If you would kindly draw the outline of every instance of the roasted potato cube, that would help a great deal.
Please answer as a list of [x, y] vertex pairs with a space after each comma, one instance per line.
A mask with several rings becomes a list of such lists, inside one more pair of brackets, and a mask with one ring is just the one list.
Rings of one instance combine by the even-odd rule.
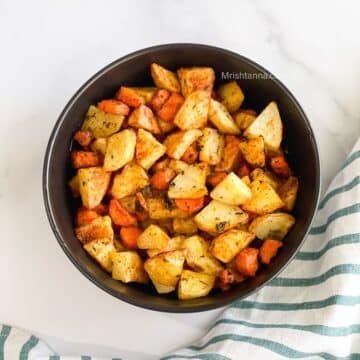
[[297, 178], [293, 176], [290, 176], [283, 185], [279, 188], [279, 192], [278, 193], [284, 204], [284, 208], [283, 209], [290, 212], [293, 210], [295, 203], [297, 195], [299, 184], [299, 182]]
[[161, 253], [177, 250], [179, 250], [183, 249], [183, 245], [182, 245], [185, 238], [184, 236], [176, 236], [174, 237], [169, 239], [166, 246], [164, 248], [160, 249], [151, 249], [147, 250], [147, 254], [150, 258], [151, 257], [155, 256]]
[[119, 280], [125, 283], [133, 282], [142, 283], [148, 283], [148, 277], [146, 271], [145, 273], [143, 262], [141, 258], [137, 252], [133, 251], [123, 251], [121, 252], [112, 252], [111, 259], [113, 263], [112, 270], [112, 276], [115, 280]]
[[209, 251], [209, 243], [203, 238], [199, 236], [195, 235], [190, 237], [183, 240], [183, 246], [186, 251], [186, 264], [194, 270], [206, 273], [215, 275], [224, 269], [223, 268], [219, 261], [213, 257], [213, 256]]
[[151, 75], [155, 84], [158, 88], [162, 88], [167, 90], [171, 92], [180, 92], [180, 85], [176, 75], [174, 72], [170, 71], [159, 65], [155, 63], [150, 64]]
[[177, 174], [178, 173], [185, 171], [190, 165], [185, 162], [181, 160], [179, 160], [171, 159], [169, 163], [169, 168], [174, 170]]
[[103, 198], [107, 191], [111, 178], [111, 174], [103, 169], [102, 167], [91, 167], [89, 168], [83, 168], [78, 170], [79, 190], [83, 205], [90, 210], [100, 204]]
[[250, 184], [250, 186], [252, 197], [249, 202], [245, 203], [242, 207], [246, 211], [252, 212], [260, 215], [269, 213], [273, 212], [278, 209], [283, 208], [284, 204], [277, 193], [269, 183], [256, 180]]
[[113, 239], [114, 234], [111, 223], [111, 220], [109, 216], [100, 217], [96, 218], [89, 224], [82, 225], [76, 228], [75, 229], [75, 234], [78, 240], [84, 244], [97, 239], [101, 239], [106, 238]]
[[137, 244], [140, 249], [160, 249], [165, 248], [170, 238], [169, 237], [163, 229], [156, 225], [152, 224], [147, 227], [139, 237], [137, 241]]
[[185, 259], [185, 250], [175, 250], [164, 253], [159, 254], [153, 257], [149, 258], [145, 261], [144, 266], [145, 270], [154, 284], [158, 284], [169, 287], [176, 287], [180, 277]]
[[209, 67], [191, 67], [189, 68], [180, 68], [177, 70], [177, 74], [180, 81], [181, 91], [185, 98], [196, 91], [204, 91], [211, 95], [215, 79], [215, 74], [213, 69]]
[[165, 139], [164, 144], [166, 148], [166, 152], [169, 157], [179, 160], [183, 155], [189, 146], [201, 136], [202, 136], [201, 130], [197, 129], [191, 129], [193, 130], [182, 131], [171, 134]]
[[90, 147], [92, 150], [93, 151], [100, 154], [104, 156], [106, 152], [107, 145], [108, 139], [106, 138], [97, 138], [91, 143]]
[[225, 171], [229, 172], [237, 168], [240, 163], [241, 158], [241, 154], [239, 146], [240, 142], [236, 136], [231, 135], [227, 135], [225, 138], [225, 145], [220, 162], [216, 165], [215, 170], [218, 171]]
[[198, 227], [198, 228], [211, 234], [218, 234], [228, 230], [234, 227], [248, 222], [248, 215], [240, 208], [236, 206], [230, 205], [225, 204], [216, 200], [213, 200], [196, 215], [194, 219]]
[[214, 286], [215, 282], [215, 276], [210, 274], [200, 273], [188, 270], [184, 270], [181, 275], [181, 276], [178, 288], [178, 298], [181, 300], [185, 300], [197, 298], [207, 296]]
[[174, 218], [173, 220], [173, 224], [172, 224], [174, 232], [178, 234], [192, 235], [196, 233], [197, 233], [197, 226], [193, 218], [187, 218], [183, 219], [179, 218]]
[[128, 119], [128, 125], [137, 128], [141, 128], [150, 132], [154, 134], [159, 134], [161, 133], [160, 128], [154, 115], [151, 109], [145, 105], [141, 105], [135, 109], [131, 114]]
[[162, 119], [158, 118], [157, 120], [161, 131], [164, 135], [165, 134], [173, 130], [174, 130], [175, 126], [176, 125], [172, 122], [163, 121]]
[[265, 157], [265, 146], [263, 138], [260, 136], [254, 137], [249, 139], [243, 138], [240, 142], [240, 149], [246, 161], [251, 165], [255, 167], [264, 167], [266, 158]]
[[83, 246], [90, 256], [94, 258], [100, 265], [103, 269], [110, 273], [111, 273], [112, 269], [112, 262], [111, 255], [114, 250], [115, 252], [115, 246], [114, 248], [113, 240], [108, 238], [101, 238], [90, 241]]
[[127, 196], [120, 199], [119, 200], [119, 201], [124, 208], [129, 212], [131, 213], [135, 213], [136, 211], [136, 196], [134, 195], [130, 195], [132, 196]]
[[196, 91], [187, 97], [175, 116], [174, 122], [181, 130], [197, 129], [201, 128], [206, 125], [209, 113], [210, 95], [208, 92], [202, 91]]
[[208, 172], [208, 168], [205, 163], [201, 163], [188, 166], [183, 172], [178, 174], [169, 184], [168, 197], [171, 199], [184, 198], [189, 199], [200, 198], [208, 193], [206, 185], [206, 177]]
[[144, 99], [145, 104], [148, 105], [149, 105], [157, 89], [155, 88], [157, 87], [132, 87], [131, 89], [137, 94]]
[[137, 135], [136, 150], [136, 160], [144, 169], [148, 170], [158, 159], [164, 155], [166, 151], [166, 147], [162, 144], [157, 141], [152, 134], [140, 128]]
[[150, 219], [157, 220], [163, 220], [175, 218], [185, 218], [190, 215], [186, 212], [181, 210], [176, 207], [171, 203], [160, 198], [150, 198], [146, 200]]
[[249, 177], [250, 176], [245, 175], [247, 176], [243, 176], [241, 179], [245, 185], [248, 185], [246, 186], [250, 187], [251, 181]]
[[269, 103], [265, 109], [258, 115], [256, 119], [246, 130], [244, 134], [245, 136], [250, 138], [253, 137], [262, 136], [267, 147], [272, 150], [279, 150], [282, 139], [283, 127], [278, 108], [278, 107], [275, 101]]
[[238, 253], [249, 245], [251, 241], [255, 240], [255, 234], [236, 229], [232, 229], [215, 238], [212, 242], [210, 247], [210, 251], [213, 256], [223, 262], [228, 263], [233, 260]]
[[218, 164], [221, 160], [222, 155], [224, 148], [224, 137], [215, 129], [206, 127], [202, 129], [202, 135], [199, 140], [199, 144], [200, 152], [199, 156], [200, 160], [209, 164], [214, 165]]
[[281, 213], [279, 212], [260, 216], [255, 218], [251, 223], [248, 230], [255, 234], [258, 238], [263, 240], [268, 239], [273, 239], [282, 240], [287, 234], [291, 228], [295, 223], [295, 219], [292, 215], [285, 213]]
[[231, 81], [231, 82], [221, 85], [218, 89], [218, 95], [221, 102], [227, 109], [230, 113], [233, 113], [237, 111], [240, 107], [243, 102], [245, 97], [240, 87], [236, 81]]
[[115, 171], [121, 168], [128, 163], [133, 160], [135, 152], [136, 140], [136, 136], [134, 130], [126, 129], [122, 131], [111, 136], [108, 140], [106, 151], [105, 155], [103, 168], [107, 171]]
[[210, 195], [213, 199], [231, 205], [241, 205], [245, 203], [251, 199], [252, 194], [250, 188], [236, 175], [232, 172], [225, 177], [212, 191]]
[[256, 119], [256, 115], [247, 113], [248, 112], [243, 111], [239, 111], [239, 112], [233, 115], [234, 119], [236, 124], [240, 130], [244, 130], [248, 128], [255, 120]]
[[255, 168], [250, 174], [252, 180], [256, 180], [263, 181], [268, 183], [277, 191], [282, 184], [281, 180], [274, 174], [268, 170], [264, 170], [260, 168]]
[[107, 113], [103, 111], [92, 105], [91, 105], [88, 110], [81, 128], [81, 130], [87, 130], [91, 132], [94, 137], [99, 138], [105, 138], [119, 131], [121, 127], [124, 120], [124, 116]]
[[235, 135], [240, 134], [240, 130], [235, 123], [232, 117], [224, 105], [213, 99], [210, 100], [209, 114], [209, 118], [212, 123], [218, 128], [220, 132], [227, 134], [233, 134]]
[[79, 197], [80, 195], [80, 190], [79, 188], [80, 186], [78, 173], [75, 174], [68, 183], [68, 185], [70, 189], [73, 196], [74, 197]]
[[134, 163], [130, 163], [125, 166], [120, 174], [115, 175], [111, 189], [111, 193], [115, 198], [120, 199], [127, 196], [135, 194], [138, 190], [143, 188], [149, 184], [149, 179], [147, 174], [144, 169], [140, 166]]

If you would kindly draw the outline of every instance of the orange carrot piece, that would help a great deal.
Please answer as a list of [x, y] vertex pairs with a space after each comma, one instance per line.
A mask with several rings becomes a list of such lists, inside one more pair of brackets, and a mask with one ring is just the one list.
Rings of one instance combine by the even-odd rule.
[[123, 226], [127, 226], [135, 224], [137, 220], [135, 216], [128, 212], [117, 199], [111, 199], [109, 206], [109, 214], [114, 224]]
[[270, 263], [272, 258], [277, 255], [278, 250], [284, 245], [281, 241], [273, 239], [266, 239], [260, 248], [260, 259], [263, 264], [268, 264]]
[[248, 115], [251, 115], [256, 117], [257, 116], [257, 112], [255, 110], [251, 109], [243, 109], [239, 111]]
[[174, 170], [167, 168], [168, 169], [161, 170], [156, 172], [150, 179], [150, 183], [155, 189], [162, 190], [166, 190], [169, 186], [169, 184], [176, 174]]
[[291, 176], [292, 173], [290, 168], [284, 156], [280, 155], [272, 158], [271, 159], [270, 164], [273, 170], [276, 174], [284, 177], [288, 177]]
[[194, 143], [188, 147], [181, 158], [181, 160], [185, 161], [186, 163], [191, 164], [195, 162], [198, 159], [199, 153], [197, 150], [197, 146], [196, 142]]
[[117, 100], [110, 99], [108, 100], [103, 100], [97, 104], [97, 107], [101, 110], [108, 113], [127, 116], [129, 114], [130, 110], [129, 106], [122, 102]]
[[160, 111], [165, 102], [167, 101], [170, 96], [170, 92], [168, 90], [164, 89], [157, 89], [152, 98], [150, 103], [150, 107], [156, 112]]
[[162, 121], [170, 122], [174, 119], [176, 114], [184, 102], [184, 97], [178, 93], [172, 93], [168, 99], [163, 105], [159, 111], [157, 111], [157, 114]]
[[81, 151], [75, 150], [71, 152], [71, 159], [73, 168], [77, 169], [79, 168], [83, 168], [101, 165], [102, 161], [102, 159], [99, 154], [96, 153], [91, 151]]
[[108, 213], [108, 209], [106, 205], [101, 203], [102, 204], [100, 204], [95, 207], [91, 209], [96, 212], [100, 215], [106, 215]]
[[80, 226], [88, 224], [90, 224], [92, 221], [100, 216], [96, 211], [87, 209], [83, 207], [81, 208], [79, 208], [76, 214], [75, 221], [76, 226]]
[[137, 244], [137, 240], [139, 236], [140, 236], [142, 232], [138, 227], [134, 226], [131, 226], [127, 227], [122, 227], [120, 231], [120, 237], [124, 246], [128, 248], [128, 249], [135, 250], [138, 248]]
[[133, 107], [137, 107], [143, 104], [145, 104], [145, 100], [141, 95], [137, 94], [135, 90], [131, 88], [123, 86], [121, 86], [121, 87], [115, 95], [115, 98], [123, 102], [127, 105]]
[[175, 199], [175, 203], [178, 208], [186, 212], [192, 213], [197, 211], [201, 209], [204, 205], [204, 197], [199, 197], [201, 198], [189, 199]]
[[214, 187], [220, 183], [227, 175], [227, 173], [225, 172], [218, 172], [211, 174], [207, 179], [207, 181], [210, 185]]
[[242, 275], [251, 277], [255, 276], [259, 266], [258, 258], [259, 250], [255, 248], [248, 247], [240, 251], [236, 257], [236, 267], [237, 269]]
[[79, 130], [74, 134], [73, 138], [82, 146], [85, 147], [89, 146], [92, 140], [92, 135], [90, 131], [86, 130]]
[[250, 174], [250, 167], [245, 163], [244, 163], [241, 165], [240, 166], [236, 172], [239, 177], [241, 178], [245, 176], [249, 176]]

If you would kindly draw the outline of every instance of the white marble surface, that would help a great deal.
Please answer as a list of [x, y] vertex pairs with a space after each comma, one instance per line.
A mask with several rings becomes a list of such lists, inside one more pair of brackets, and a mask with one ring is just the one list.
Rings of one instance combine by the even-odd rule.
[[67, 259], [55, 240], [47, 221], [42, 201], [41, 182], [42, 163], [48, 136], [59, 113], [74, 91], [96, 71], [115, 59], [134, 50], [156, 44], [175, 42], [194, 42], [210, 44], [230, 49], [249, 57], [263, 65], [281, 79], [297, 97], [310, 119], [319, 145], [323, 174], [323, 186], [327, 185], [360, 132], [360, 30], [359, 21], [360, 3], [356, 1], [220, 1], [211, 3], [207, 1], [107, 1], [105, 6], [102, 1], [27, 1], [1, 0], [0, 5], [1, 74], [0, 85], [1, 113], [0, 120], [1, 138], [0, 169], [1, 250], [0, 255], [0, 321], [29, 329], [44, 337], [60, 354], [87, 353], [117, 356], [123, 355], [130, 359], [150, 359], [200, 336], [220, 311], [186, 315], [163, 314], [140, 309], [121, 302], [103, 292], [85, 279]]

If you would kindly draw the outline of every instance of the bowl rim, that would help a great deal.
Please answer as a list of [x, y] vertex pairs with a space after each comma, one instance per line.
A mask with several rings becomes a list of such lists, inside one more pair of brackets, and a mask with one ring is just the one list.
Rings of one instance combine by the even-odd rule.
[[[291, 91], [275, 76], [269, 71], [254, 61], [242, 55], [230, 50], [210, 45], [193, 43], [168, 43], [148, 47], [132, 52], [113, 61], [98, 71], [85, 82], [80, 87], [70, 99], [64, 107], [53, 127], [46, 148], [43, 164], [42, 183], [43, 197], [46, 214], [52, 230], [60, 246], [68, 258], [79, 271], [89, 280], [101, 289], [113, 296], [129, 304], [137, 306], [148, 310], [173, 313], [183, 313], [200, 312], [220, 308], [230, 304], [235, 301], [243, 299], [258, 291], [267, 284], [287, 267], [302, 246], [311, 228], [319, 202], [321, 182], [321, 167], [318, 148], [315, 136], [310, 123], [303, 109]], [[304, 226], [305, 230], [304, 235], [297, 247], [293, 251], [282, 267], [259, 285], [247, 291], [243, 295], [234, 294], [210, 304], [194, 305], [190, 305], [186, 307], [179, 307], [175, 305], [165, 305], [152, 304], [141, 298], [130, 298], [124, 295], [118, 293], [109, 288], [79, 264], [63, 239], [58, 228], [53, 211], [51, 196], [49, 189], [49, 166], [54, 144], [59, 129], [63, 123], [69, 110], [87, 88], [100, 77], [115, 67], [134, 58], [159, 50], [173, 49], [175, 48], [194, 48], [210, 50], [229, 56], [234, 57], [252, 67], [258, 71], [268, 75], [270, 80], [274, 82], [286, 95], [292, 102], [304, 121], [307, 129], [310, 141], [315, 153], [315, 197], [311, 213]]]

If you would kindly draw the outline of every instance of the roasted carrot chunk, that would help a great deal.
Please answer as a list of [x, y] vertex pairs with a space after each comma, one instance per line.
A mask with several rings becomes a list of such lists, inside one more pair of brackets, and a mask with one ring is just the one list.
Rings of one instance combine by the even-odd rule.
[[240, 251], [236, 257], [236, 267], [237, 269], [242, 275], [251, 277], [255, 276], [259, 266], [258, 258], [259, 250], [255, 248], [248, 247]]
[[237, 284], [242, 282], [247, 279], [246, 278], [246, 277], [235, 270], [230, 268], [228, 268], [221, 271], [218, 276], [218, 286], [224, 291], [228, 290], [231, 286], [233, 284]]
[[284, 177], [288, 177], [291, 176], [292, 173], [290, 168], [284, 156], [279, 155], [272, 158], [271, 159], [270, 164], [273, 170], [276, 174]]
[[136, 199], [139, 204], [142, 208], [142, 209], [147, 210], [148, 210], [148, 209], [145, 197], [144, 196], [141, 192], [138, 192], [134, 195], [136, 195]]
[[197, 145], [198, 144], [194, 143], [193, 144], [189, 146], [181, 158], [181, 160], [185, 161], [186, 163], [191, 164], [195, 162], [198, 159], [199, 153], [197, 150]]
[[107, 206], [101, 203], [102, 204], [100, 204], [95, 207], [91, 209], [96, 212], [100, 215], [106, 215], [108, 212], [108, 210]]
[[108, 100], [103, 100], [97, 104], [99, 109], [104, 111], [105, 112], [118, 115], [122, 115], [126, 116], [129, 114], [130, 110], [129, 106], [122, 102], [117, 100], [110, 99]]
[[131, 226], [127, 227], [122, 227], [120, 231], [120, 237], [122, 241], [123, 245], [129, 249], [134, 250], [138, 248], [137, 245], [137, 240], [139, 236], [140, 236], [142, 232], [138, 227], [134, 226]]
[[156, 172], [150, 179], [150, 183], [155, 189], [162, 190], [166, 190], [169, 186], [169, 184], [176, 174], [174, 170], [167, 168], [168, 169], [161, 170]]
[[244, 163], [241, 165], [240, 166], [236, 172], [239, 177], [241, 178], [245, 176], [249, 176], [250, 172], [250, 167], [245, 163]]
[[89, 146], [92, 140], [92, 135], [90, 131], [84, 130], [80, 130], [75, 133], [73, 138], [82, 146], [85, 147]]
[[111, 199], [109, 206], [109, 214], [114, 224], [124, 226], [128, 226], [132, 225], [136, 223], [136, 217], [127, 211], [118, 200], [114, 199]]
[[257, 116], [257, 112], [255, 110], [251, 109], [243, 109], [239, 111], [248, 115], [251, 115], [256, 117]]
[[167, 101], [170, 96], [170, 92], [168, 90], [164, 89], [157, 89], [152, 98], [150, 103], [150, 107], [156, 112], [160, 111], [165, 102]]
[[260, 259], [263, 264], [268, 264], [270, 263], [272, 258], [277, 255], [278, 250], [284, 245], [281, 241], [273, 239], [266, 239], [260, 248]]
[[170, 122], [174, 119], [176, 114], [184, 102], [184, 100], [183, 96], [178, 93], [173, 92], [170, 96], [157, 113], [157, 114], [161, 120], [165, 121]]
[[175, 203], [178, 208], [186, 212], [192, 213], [197, 211], [201, 209], [204, 205], [204, 197], [199, 197], [201, 198], [191, 199], [175, 199]]
[[81, 151], [75, 150], [71, 152], [71, 159], [73, 168], [77, 169], [80, 168], [84, 168], [89, 167], [98, 166], [102, 164], [102, 159], [99, 154], [96, 153], [91, 151]]
[[83, 207], [78, 209], [75, 219], [76, 227], [88, 224], [90, 224], [92, 221], [100, 216], [96, 211], [87, 209]]
[[143, 104], [145, 104], [145, 99], [141, 96], [133, 89], [128, 87], [122, 86], [118, 91], [115, 96], [116, 99], [121, 101], [129, 106], [133, 107], [137, 107]]
[[210, 185], [214, 187], [220, 183], [227, 175], [227, 173], [225, 172], [218, 172], [211, 174], [207, 179], [207, 181]]

